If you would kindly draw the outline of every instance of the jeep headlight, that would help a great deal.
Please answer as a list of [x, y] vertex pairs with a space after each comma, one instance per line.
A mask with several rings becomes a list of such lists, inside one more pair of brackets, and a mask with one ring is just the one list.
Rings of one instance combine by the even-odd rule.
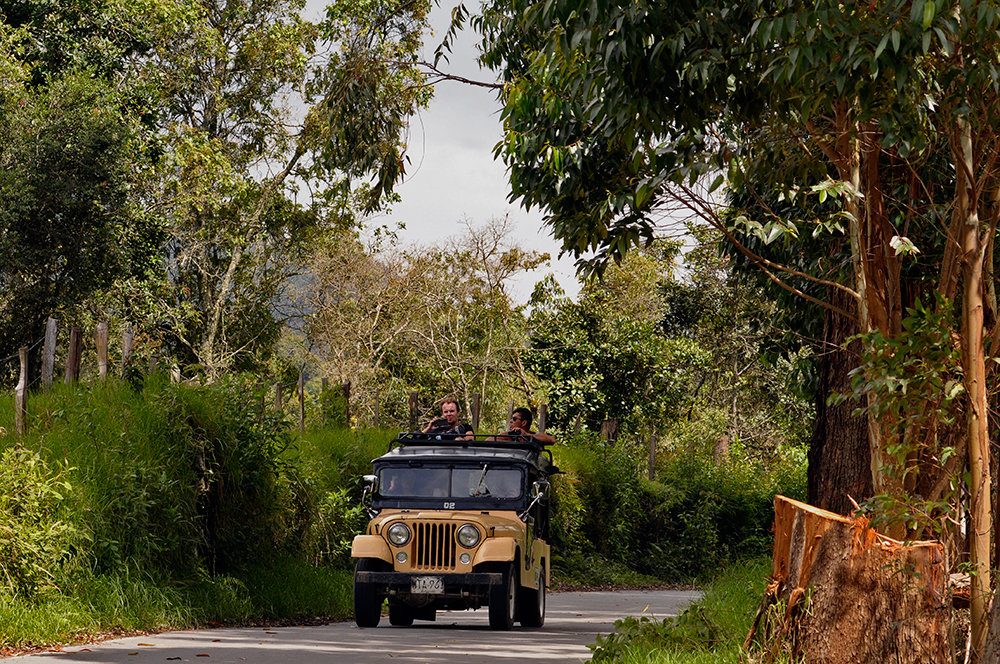
[[457, 534], [457, 538], [460, 544], [468, 549], [474, 547], [480, 542], [480, 532], [473, 524], [465, 524], [458, 529]]
[[393, 523], [388, 529], [387, 534], [389, 541], [396, 546], [403, 546], [410, 540], [411, 532], [407, 525], [401, 522]]

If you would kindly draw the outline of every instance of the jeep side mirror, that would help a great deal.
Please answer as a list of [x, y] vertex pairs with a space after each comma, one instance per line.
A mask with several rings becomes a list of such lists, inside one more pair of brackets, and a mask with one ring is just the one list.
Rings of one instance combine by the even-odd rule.
[[537, 504], [546, 499], [550, 484], [545, 481], [534, 481], [532, 487], [532, 500], [528, 505], [518, 516], [522, 521], [527, 522], [531, 509]]
[[369, 516], [373, 518], [376, 513], [373, 507], [373, 502], [374, 496], [378, 491], [378, 477], [375, 475], [364, 475], [362, 479], [364, 486], [361, 501], [362, 506], [368, 511]]

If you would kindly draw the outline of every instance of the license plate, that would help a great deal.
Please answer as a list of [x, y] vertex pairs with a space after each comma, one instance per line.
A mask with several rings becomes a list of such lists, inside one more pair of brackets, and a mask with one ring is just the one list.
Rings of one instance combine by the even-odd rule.
[[411, 582], [411, 593], [418, 594], [443, 594], [444, 590], [443, 581], [441, 577], [431, 576], [423, 576], [419, 577], [414, 577]]

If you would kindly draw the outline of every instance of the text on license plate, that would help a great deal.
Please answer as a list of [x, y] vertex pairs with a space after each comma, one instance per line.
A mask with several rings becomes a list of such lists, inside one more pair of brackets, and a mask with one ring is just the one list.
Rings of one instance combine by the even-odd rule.
[[441, 577], [433, 576], [420, 576], [414, 577], [411, 581], [411, 592], [422, 594], [442, 594], [444, 591], [443, 581]]

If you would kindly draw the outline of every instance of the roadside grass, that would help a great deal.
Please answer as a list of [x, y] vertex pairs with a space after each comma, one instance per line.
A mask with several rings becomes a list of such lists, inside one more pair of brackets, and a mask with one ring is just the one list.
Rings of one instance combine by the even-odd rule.
[[80, 579], [62, 592], [41, 593], [30, 601], [0, 595], [0, 655], [27, 649], [105, 638], [114, 634], [152, 632], [217, 625], [284, 624], [346, 619], [352, 615], [352, 573], [345, 570], [318, 568], [294, 559], [286, 559], [261, 568], [247, 570], [239, 576], [226, 575], [183, 582], [165, 582], [137, 572], [106, 574]]
[[576, 551], [566, 556], [553, 554], [552, 573], [552, 586], [554, 590], [561, 591], [613, 588], [651, 588], [669, 585], [662, 579], [638, 572], [625, 565], [596, 554], [583, 554]]
[[770, 558], [763, 557], [737, 563], [721, 571], [717, 577], [706, 585], [703, 598], [674, 618], [638, 617], [616, 621], [616, 631], [609, 635], [603, 635], [591, 646], [594, 663], [623, 664], [729, 664], [746, 660], [742, 647], [770, 572]]
[[[349, 512], [360, 496], [360, 475], [370, 471], [370, 460], [386, 450], [391, 432], [324, 429], [298, 436], [278, 417], [259, 413], [258, 402], [238, 385], [203, 388], [172, 384], [155, 374], [138, 385], [114, 379], [87, 385], [54, 385], [50, 392], [31, 394], [28, 437], [14, 434], [12, 399], [0, 399], [0, 452], [7, 464], [0, 472], [0, 520], [0, 654], [133, 632], [149, 632], [216, 624], [280, 624], [349, 618], [352, 612], [350, 559], [344, 548], [355, 525]], [[206, 508], [212, 495], [232, 502], [214, 523], [227, 528], [225, 541], [207, 527]], [[206, 486], [225, 472], [225, 492], [207, 493]], [[229, 565], [215, 569], [212, 554]], [[211, 549], [206, 544], [211, 535], [217, 536]], [[340, 503], [328, 495], [340, 491]]]

